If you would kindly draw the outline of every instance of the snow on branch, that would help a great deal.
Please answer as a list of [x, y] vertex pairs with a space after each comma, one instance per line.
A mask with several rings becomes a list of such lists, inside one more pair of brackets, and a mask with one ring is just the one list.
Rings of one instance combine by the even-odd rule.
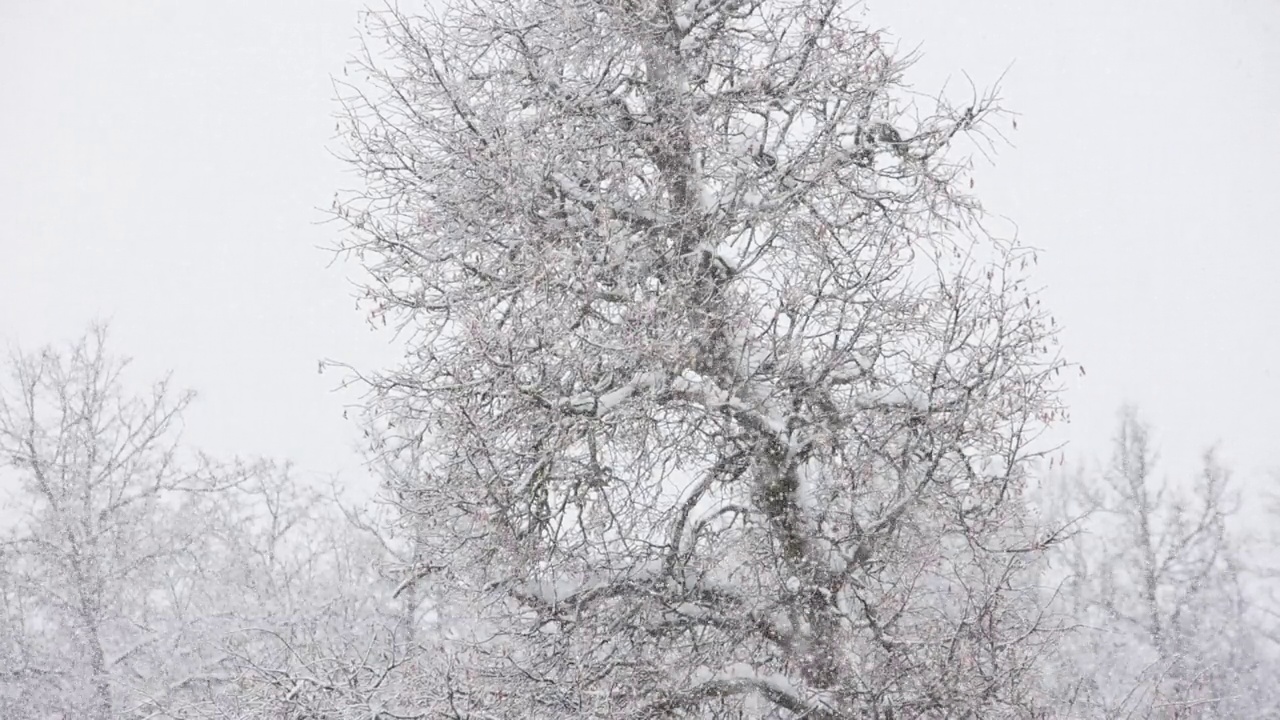
[[618, 577], [593, 576], [584, 574], [531, 580], [522, 583], [511, 590], [512, 596], [523, 602], [552, 611], [565, 606], [582, 606], [590, 603], [639, 591], [650, 586], [662, 576], [664, 565], [660, 562], [649, 562], [634, 568]]
[[743, 260], [737, 250], [725, 243], [714, 245], [707, 243], [700, 243], [694, 250], [700, 252], [712, 261], [727, 275], [731, 276], [737, 274], [743, 266]]
[[600, 417], [615, 410], [624, 402], [639, 392], [648, 391], [697, 403], [709, 410], [721, 410], [729, 412], [753, 429], [785, 439], [789, 431], [787, 420], [781, 414], [761, 412], [740, 398], [720, 388], [714, 381], [691, 370], [686, 370], [668, 383], [666, 373], [654, 371], [637, 374], [631, 381], [603, 394], [584, 392], [561, 400], [556, 404], [561, 410], [575, 414]]
[[669, 624], [693, 623], [732, 632], [752, 631], [783, 648], [792, 648], [795, 639], [789, 632], [752, 608], [752, 601], [737, 588], [700, 574], [679, 573], [669, 563], [662, 560], [652, 560], [612, 576], [581, 573], [547, 577], [507, 585], [507, 590], [513, 598], [550, 616], [554, 616], [567, 609], [582, 610], [596, 603], [629, 596], [638, 599], [651, 599], [658, 593], [667, 593], [666, 605], [676, 616]]
[[560, 402], [560, 408], [573, 414], [603, 416], [616, 409], [625, 401], [641, 391], [659, 389], [665, 382], [664, 374], [659, 372], [639, 373], [629, 382], [606, 393], [598, 395], [587, 392], [577, 394]]
[[781, 673], [765, 671], [746, 663], [736, 663], [725, 670], [698, 684], [690, 690], [667, 698], [651, 707], [655, 713], [668, 712], [682, 708], [698, 706], [708, 699], [755, 693], [798, 716], [813, 719], [834, 719], [836, 715], [822, 693], [804, 691], [789, 678]]
[[925, 413], [929, 411], [930, 407], [928, 399], [924, 393], [913, 387], [898, 387], [885, 390], [863, 393], [856, 398], [855, 402], [858, 407], [864, 409], [905, 409], [920, 413]]
[[630, 205], [620, 205], [609, 201], [598, 194], [584, 189], [580, 184], [561, 172], [551, 172], [550, 177], [555, 183], [557, 190], [563, 193], [565, 197], [579, 203], [592, 212], [598, 212], [602, 206], [615, 218], [642, 228], [649, 228], [654, 226], [670, 224], [674, 222], [671, 218], [655, 211], [638, 208]]

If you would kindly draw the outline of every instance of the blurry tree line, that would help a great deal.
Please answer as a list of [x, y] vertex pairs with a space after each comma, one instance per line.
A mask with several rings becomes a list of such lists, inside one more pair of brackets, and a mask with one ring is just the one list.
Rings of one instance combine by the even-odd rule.
[[[452, 632], [419, 585], [437, 569], [424, 555], [403, 490], [427, 462], [420, 452], [372, 455], [369, 467], [383, 482], [379, 500], [356, 508], [295, 478], [288, 466], [263, 460], [218, 461], [181, 444], [182, 413], [195, 396], [173, 390], [167, 378], [138, 393], [120, 380], [127, 363], [109, 353], [106, 330], [98, 326], [74, 344], [11, 354], [0, 402], [0, 449], [5, 453], [3, 530], [0, 541], [0, 718], [392, 718], [437, 716], [420, 704], [432, 685], [467, 666], [439, 640]], [[1122, 409], [1109, 460], [1043, 470], [1029, 504], [1061, 536], [1046, 553], [1035, 578], [1054, 638], [1037, 659], [1037, 710], [1045, 717], [1114, 718], [1260, 718], [1277, 716], [1280, 636], [1275, 529], [1280, 502], [1237, 481], [1209, 449], [1198, 471], [1181, 476], [1160, 470], [1150, 431], [1131, 406]], [[1267, 522], [1240, 522], [1245, 502], [1265, 504]]]

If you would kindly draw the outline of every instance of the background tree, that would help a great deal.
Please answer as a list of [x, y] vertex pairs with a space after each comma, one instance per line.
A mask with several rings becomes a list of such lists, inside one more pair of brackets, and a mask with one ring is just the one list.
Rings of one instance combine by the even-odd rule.
[[1087, 716], [1173, 718], [1267, 717], [1278, 707], [1272, 678], [1277, 667], [1268, 659], [1273, 655], [1257, 635], [1264, 598], [1249, 589], [1258, 558], [1238, 532], [1239, 493], [1212, 451], [1205, 453], [1200, 473], [1188, 484], [1156, 475], [1157, 456], [1150, 432], [1132, 407], [1122, 409], [1112, 462], [1101, 474], [1077, 473], [1067, 482], [1056, 483], [1063, 513], [1084, 520], [1060, 556], [1062, 610], [1080, 625], [1065, 644], [1060, 677], [1070, 679], [1064, 695], [1075, 710]]
[[454, 717], [1023, 717], [1034, 710], [1035, 662], [1043, 636], [1034, 566], [1045, 539], [1029, 523], [1021, 501], [1030, 441], [1055, 416], [1053, 332], [1025, 278], [1030, 252], [984, 233], [951, 146], [962, 135], [982, 141], [994, 130], [995, 97], [974, 98], [962, 108], [908, 94], [900, 79], [906, 65], [837, 0], [473, 1], [428, 17], [380, 11], [367, 16], [374, 44], [360, 66], [368, 82], [349, 88], [346, 136], [365, 187], [334, 205], [352, 230], [344, 246], [367, 268], [372, 316], [401, 325], [409, 342], [403, 366], [372, 378], [371, 421], [383, 428], [420, 427], [383, 450], [394, 455], [421, 443], [425, 465], [394, 488], [415, 520], [423, 561], [437, 567], [433, 611], [447, 639], [438, 668], [416, 685], [418, 711]]
[[133, 396], [124, 390], [121, 375], [127, 363], [106, 353], [106, 329], [99, 327], [65, 350], [48, 348], [11, 357], [9, 382], [0, 390], [0, 451], [5, 461], [7, 533], [3, 536], [6, 622], [12, 635], [4, 701], [12, 703], [17, 717], [56, 709], [71, 716], [105, 720], [128, 704], [129, 688], [152, 670], [153, 649], [182, 631], [173, 601], [161, 583], [171, 561], [198, 545], [202, 525], [190, 506], [200, 495], [233, 485], [238, 478], [218, 472], [208, 463], [187, 464], [177, 453], [182, 414], [193, 395], [170, 391], [167, 379], [152, 386], [148, 394]]
[[376, 572], [383, 549], [345, 519], [338, 502], [301, 482], [288, 466], [264, 462], [221, 464], [185, 451], [180, 442], [181, 418], [193, 395], [172, 392], [166, 379], [140, 395], [130, 392], [124, 379], [127, 362], [108, 353], [106, 328], [98, 327], [68, 347], [14, 353], [0, 389], [0, 453], [3, 457], [0, 512], [0, 717], [149, 718], [281, 718], [333, 704], [355, 709], [375, 696], [376, 662], [399, 663], [407, 645], [395, 636], [400, 618], [390, 600], [391, 585]]
[[224, 681], [199, 694], [201, 718], [274, 718], [377, 717], [378, 708], [393, 700], [397, 669], [417, 655], [393, 595], [394, 587], [380, 571], [385, 551], [364, 527], [353, 524], [337, 501], [295, 481], [285, 472], [244, 484], [239, 494], [224, 504], [236, 522], [219, 524], [233, 531], [210, 538], [220, 559], [216, 577], [225, 579], [221, 585], [211, 585], [211, 606], [219, 608], [210, 643], [223, 655]]

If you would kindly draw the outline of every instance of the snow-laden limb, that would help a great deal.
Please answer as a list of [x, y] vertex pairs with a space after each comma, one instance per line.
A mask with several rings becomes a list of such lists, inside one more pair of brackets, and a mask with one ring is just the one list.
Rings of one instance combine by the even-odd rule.
[[581, 184], [562, 172], [555, 171], [549, 175], [556, 184], [557, 189], [567, 197], [581, 204], [585, 210], [593, 214], [599, 215], [607, 212], [612, 217], [630, 224], [639, 230], [662, 225], [671, 225], [674, 221], [673, 217], [629, 204], [622, 204], [613, 202], [597, 193], [584, 189]]
[[784, 622], [759, 610], [757, 601], [732, 584], [705, 573], [672, 564], [668, 558], [647, 562], [633, 568], [611, 572], [576, 573], [540, 572], [538, 579], [495, 584], [492, 589], [503, 589], [512, 597], [535, 610], [544, 621], [567, 617], [589, 617], [609, 604], [619, 602], [631, 607], [649, 606], [659, 611], [650, 628], [654, 632], [686, 631], [689, 627], [704, 627], [732, 633], [757, 633], [779, 648], [791, 648], [797, 639]]
[[566, 412], [602, 417], [616, 410], [627, 400], [643, 392], [669, 396], [696, 403], [709, 410], [730, 412], [745, 422], [768, 431], [779, 438], [787, 438], [789, 431], [786, 419], [780, 413], [760, 411], [742, 399], [720, 388], [714, 381], [691, 370], [686, 370], [673, 379], [660, 372], [639, 373], [630, 381], [602, 394], [585, 392], [560, 400], [555, 406]]
[[695, 248], [695, 252], [703, 253], [713, 260], [716, 265], [723, 270], [725, 274], [731, 276], [739, 272], [743, 264], [743, 259], [736, 249], [727, 241], [714, 245], [702, 243]]
[[628, 593], [643, 592], [664, 576], [664, 566], [657, 562], [650, 562], [618, 572], [562, 574], [551, 572], [539, 573], [543, 577], [517, 584], [512, 592], [513, 596], [554, 613], [561, 608], [580, 608], [596, 602]]
[[838, 367], [827, 374], [827, 378], [833, 385], [847, 385], [866, 377], [872, 372], [874, 365], [874, 359], [861, 352], [851, 352], [849, 360], [853, 367], [844, 366]]
[[558, 404], [564, 411], [580, 414], [588, 414], [601, 417], [617, 409], [626, 401], [638, 393], [656, 391], [665, 386], [665, 374], [658, 372], [638, 373], [632, 380], [602, 394], [584, 392], [562, 400]]
[[858, 395], [855, 401], [858, 407], [866, 409], [903, 409], [918, 413], [924, 413], [929, 411], [929, 400], [927, 394], [914, 387], [903, 386], [868, 392]]
[[826, 693], [806, 689], [785, 674], [760, 668], [748, 663], [738, 662], [714, 674], [703, 669], [696, 675], [692, 688], [672, 693], [649, 706], [649, 711], [654, 714], [668, 713], [697, 707], [707, 700], [742, 695], [757, 695], [801, 718], [812, 718], [816, 720], [835, 720], [840, 717]]

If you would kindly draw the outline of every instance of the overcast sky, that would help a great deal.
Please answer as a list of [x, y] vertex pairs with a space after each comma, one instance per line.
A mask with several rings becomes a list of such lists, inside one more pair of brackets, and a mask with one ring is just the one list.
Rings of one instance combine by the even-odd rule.
[[[362, 483], [354, 428], [342, 420], [343, 405], [358, 398], [331, 391], [338, 377], [316, 373], [322, 356], [372, 368], [395, 357], [394, 349], [355, 312], [348, 266], [328, 266], [335, 228], [320, 224], [335, 189], [355, 182], [332, 157], [335, 107], [330, 79], [356, 47], [357, 0], [77, 0], [0, 0], [0, 303], [0, 341], [31, 346], [74, 337], [95, 317], [112, 321], [116, 351], [135, 357], [138, 379], [172, 369], [179, 384], [197, 389], [201, 398], [188, 417], [188, 438], [211, 451], [293, 458], [307, 473]], [[1280, 356], [1280, 254], [1274, 213], [1280, 206], [1280, 6], [1278, 0], [891, 0], [873, 0], [867, 18], [924, 55], [909, 77], [919, 92], [967, 88], [963, 70], [982, 86], [1005, 74], [1002, 94], [1020, 127], [992, 166], [979, 158], [976, 190], [990, 211], [1015, 221], [1022, 241], [1043, 249], [1037, 276], [1060, 323], [1067, 355], [1088, 369], [1067, 388], [1074, 422], [1058, 431], [1074, 455], [1105, 456], [1119, 403], [1137, 401], [1154, 424], [1170, 472], [1188, 474], [1201, 447], [1216, 439], [1244, 477], [1280, 466], [1280, 374], [1271, 367]]]

